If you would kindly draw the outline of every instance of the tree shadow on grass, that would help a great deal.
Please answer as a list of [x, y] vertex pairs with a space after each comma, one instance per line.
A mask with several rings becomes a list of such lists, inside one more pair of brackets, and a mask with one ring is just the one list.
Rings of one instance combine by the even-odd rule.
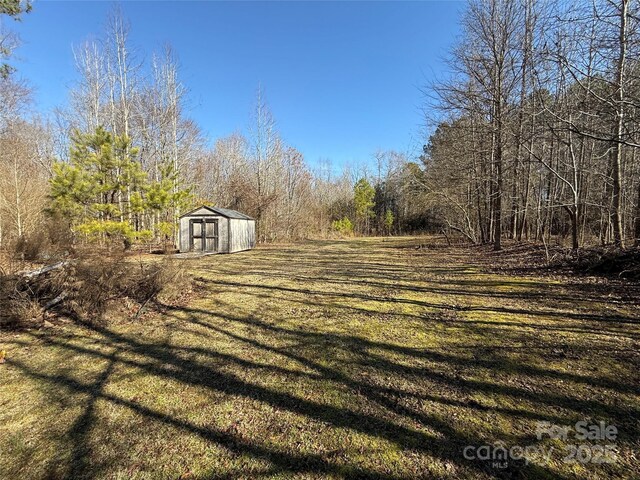
[[[438, 311], [494, 313], [535, 317], [562, 322], [551, 325], [525, 321], [511, 322], [502, 319], [494, 322], [477, 319], [460, 321], [448, 318], [449, 323], [456, 321], [461, 325], [471, 322], [488, 326], [517, 326], [549, 331], [581, 333], [598, 336], [620, 336], [640, 340], [640, 333], [627, 329], [626, 325], [640, 325], [640, 321], [634, 317], [622, 315], [600, 315], [596, 314], [495, 306], [469, 306], [453, 304], [428, 302], [421, 300], [406, 299], [359, 293], [349, 293], [280, 286], [252, 284], [232, 281], [200, 278], [200, 281], [217, 287], [217, 293], [235, 292], [242, 288], [242, 294], [267, 299], [275, 298], [273, 291], [291, 295], [280, 298], [287, 302], [339, 309], [367, 314], [380, 313], [375, 306], [368, 308], [353, 305], [352, 301], [405, 305], [425, 308]], [[383, 314], [397, 317], [433, 321], [435, 316], [393, 311], [388, 311]], [[223, 291], [218, 287], [226, 287]], [[344, 302], [336, 302], [340, 298]]]
[[[633, 422], [627, 421], [640, 416], [638, 409], [614, 407], [592, 399], [582, 400], [552, 393], [541, 393], [497, 383], [481, 382], [428, 369], [423, 365], [416, 367], [395, 363], [372, 351], [382, 351], [388, 354], [400, 355], [409, 360], [425, 360], [440, 365], [454, 366], [458, 369], [484, 369], [500, 373], [523, 375], [575, 383], [612, 390], [618, 393], [637, 394], [637, 386], [611, 380], [540, 368], [532, 365], [520, 363], [502, 358], [498, 359], [470, 358], [443, 352], [405, 347], [389, 343], [373, 341], [356, 336], [333, 333], [316, 332], [270, 324], [254, 317], [234, 317], [205, 310], [184, 307], [179, 310], [189, 312], [189, 323], [195, 323], [264, 350], [287, 356], [322, 373], [322, 366], [306, 358], [236, 334], [202, 320], [202, 318], [214, 318], [248, 325], [271, 332], [275, 335], [286, 335], [297, 341], [312, 339], [314, 344], [321, 345], [325, 348], [327, 343], [340, 346], [343, 350], [362, 354], [354, 360], [357, 364], [401, 375], [409, 375], [426, 378], [433, 382], [464, 387], [470, 391], [487, 391], [511, 397], [515, 400], [524, 399], [553, 406], [573, 410], [579, 413], [592, 412], [605, 415], [610, 418], [616, 418], [627, 427], [630, 436], [640, 434]], [[350, 385], [357, 389], [365, 385]], [[344, 384], [346, 379], [337, 377]], [[396, 394], [401, 394], [406, 392], [390, 392]], [[332, 372], [324, 372], [325, 376]]]
[[[568, 284], [559, 285], [531, 279], [522, 280], [506, 277], [498, 278], [488, 277], [467, 265], [428, 266], [427, 272], [435, 277], [425, 283], [424, 275], [417, 269], [391, 262], [381, 262], [376, 259], [361, 258], [355, 255], [340, 259], [339, 263], [325, 255], [336, 256], [335, 252], [329, 251], [322, 253], [298, 253], [292, 266], [292, 255], [276, 250], [263, 252], [259, 263], [252, 258], [234, 260], [232, 268], [226, 269], [224, 264], [217, 266], [217, 270], [230, 277], [250, 273], [308, 284], [313, 283], [343, 286], [350, 288], [369, 287], [392, 290], [397, 293], [405, 292], [485, 300], [491, 300], [495, 305], [449, 305], [410, 299], [394, 298], [394, 302], [433, 308], [445, 308], [472, 311], [553, 317], [562, 319], [640, 325], [640, 317], [610, 312], [604, 315], [573, 311], [577, 302], [587, 305], [611, 303], [610, 291], [605, 295], [593, 286], [578, 284], [574, 285]], [[498, 305], [503, 301], [508, 302], [517, 301], [536, 302], [544, 308], [521, 308]], [[329, 292], [307, 288], [290, 290], [302, 294], [334, 294], [335, 288]], [[342, 295], [355, 299], [376, 300], [374, 295], [359, 295], [351, 292]], [[255, 287], [256, 285], [226, 280], [229, 286]], [[264, 288], [287, 290], [284, 286], [260, 286]], [[239, 264], [247, 268], [238, 268]]]
[[[555, 478], [563, 478], [545, 467], [515, 463], [506, 469], [493, 471], [487, 463], [465, 461], [461, 451], [467, 445], [480, 446], [490, 440], [476, 437], [455, 428], [444, 418], [407, 405], [398, 400], [411, 394], [402, 389], [379, 386], [353, 378], [348, 374], [304, 356], [233, 332], [222, 325], [230, 322], [248, 324], [303, 341], [309, 341], [309, 332], [283, 331], [250, 318], [232, 318], [201, 311], [188, 311], [187, 324], [194, 324], [271, 355], [296, 361], [313, 372], [311, 376], [340, 385], [397, 417], [397, 421], [386, 415], [365, 414], [354, 408], [340, 407], [304, 398], [246, 381], [195, 359], [194, 354], [207, 354], [220, 359], [220, 352], [201, 348], [179, 347], [143, 341], [103, 327], [90, 326], [96, 341], [113, 353], [104, 352], [53, 339], [57, 346], [87, 357], [107, 361], [106, 367], [94, 382], [80, 381], [67, 374], [42, 373], [25, 363], [15, 361], [11, 363], [30, 377], [46, 383], [68, 394], [81, 394], [89, 397], [83, 412], [68, 432], [73, 441], [73, 451], [66, 478], [92, 478], [96, 474], [88, 460], [91, 455], [87, 436], [93, 431], [100, 428], [94, 410], [97, 400], [129, 409], [138, 415], [192, 434], [236, 453], [268, 461], [271, 466], [270, 472], [285, 474], [305, 473], [324, 474], [347, 478], [404, 478], [396, 473], [367, 469], [351, 463], [336, 462], [321, 455], [300, 454], [249, 440], [224, 430], [203, 426], [106, 391], [104, 387], [115, 367], [121, 365], [138, 369], [146, 374], [169, 379], [233, 397], [243, 397], [329, 425], [333, 428], [346, 429], [390, 442], [403, 451], [410, 451], [459, 465], [465, 471], [487, 476], [518, 478], [521, 474], [530, 478], [553, 474]], [[328, 337], [318, 334], [314, 339], [320, 342], [331, 341], [350, 351], [375, 363], [375, 368], [392, 372], [399, 367], [392, 362], [386, 363], [366, 352], [370, 346], [353, 337]], [[225, 361], [250, 369], [253, 362], [239, 356], [224, 354]], [[268, 364], [253, 365], [271, 375], [283, 372]], [[431, 380], [437, 376], [434, 372], [422, 371], [420, 375]], [[439, 381], [457, 384], [458, 380], [440, 376]], [[377, 344], [377, 348], [396, 348], [391, 345]], [[406, 426], [407, 421], [418, 426], [411, 428]], [[477, 389], [486, 387], [478, 384], [470, 386]], [[117, 355], [114, 351], [125, 352], [129, 355]], [[438, 401], [437, 396], [431, 396], [430, 401]], [[210, 321], [201, 320], [205, 315]]]
[[118, 362], [117, 356], [118, 347], [113, 352], [105, 356], [107, 364], [103, 371], [98, 375], [95, 381], [86, 385], [84, 392], [88, 397], [83, 410], [69, 430], [67, 436], [72, 446], [72, 451], [68, 478], [81, 478], [90, 468], [96, 470], [99, 468], [106, 468], [104, 464], [99, 467], [96, 463], [91, 461], [91, 451], [89, 447], [89, 439], [95, 424], [98, 419], [96, 412], [96, 404], [98, 400], [104, 397], [105, 388], [111, 377]]
[[[462, 449], [468, 445], [482, 445], [489, 441], [462, 432], [440, 417], [405, 405], [401, 400], [413, 396], [421, 399], [478, 410], [492, 411], [507, 415], [542, 420], [563, 421], [566, 417], [550, 418], [532, 411], [509, 408], [490, 409], [479, 405], [449, 402], [435, 395], [417, 395], [403, 389], [380, 386], [365, 382], [296, 352], [296, 346], [307, 344], [323, 348], [329, 343], [351, 353], [356, 364], [393, 375], [417, 378], [448, 387], [470, 391], [490, 393], [512, 398], [516, 403], [524, 399], [534, 403], [571, 410], [579, 414], [603, 414], [618, 421], [634, 418], [639, 412], [605, 405], [593, 400], [579, 401], [556, 394], [538, 394], [521, 388], [471, 380], [432, 369], [402, 365], [372, 351], [384, 351], [455, 367], [468, 367], [468, 359], [380, 342], [374, 342], [353, 336], [312, 332], [272, 325], [255, 318], [233, 317], [199, 309], [184, 308], [176, 313], [188, 313], [184, 326], [196, 325], [258, 350], [295, 361], [312, 371], [308, 378], [327, 380], [343, 386], [401, 418], [419, 424], [418, 430], [383, 417], [366, 416], [356, 410], [316, 402], [247, 382], [193, 359], [190, 354], [204, 355], [245, 368], [256, 368], [272, 374], [291, 374], [289, 370], [266, 363], [259, 364], [236, 355], [224, 354], [202, 347], [179, 347], [141, 341], [103, 327], [91, 327], [103, 346], [135, 354], [140, 359], [117, 358], [115, 353], [105, 353], [52, 339], [53, 343], [83, 355], [108, 361], [107, 366], [95, 382], [80, 382], [67, 375], [43, 374], [19, 363], [13, 363], [31, 377], [53, 384], [70, 392], [90, 395], [85, 410], [68, 433], [74, 440], [74, 452], [69, 470], [69, 478], [91, 477], [88, 463], [87, 436], [96, 420], [93, 410], [98, 399], [128, 408], [143, 416], [194, 434], [238, 453], [266, 460], [273, 465], [269, 471], [289, 474], [307, 472], [332, 474], [352, 478], [400, 478], [393, 475], [363, 469], [356, 466], [335, 464], [321, 456], [297, 455], [250, 442], [224, 431], [203, 427], [104, 391], [104, 385], [117, 363], [137, 368], [150, 375], [170, 378], [187, 385], [199, 386], [228, 395], [245, 397], [337, 427], [349, 429], [394, 443], [402, 450], [410, 450], [462, 465], [470, 471], [508, 478], [554, 474], [554, 478], [563, 478], [555, 472], [533, 465], [513, 465], [510, 470], [492, 471], [487, 464], [464, 461], [461, 457]], [[293, 350], [272, 345], [232, 331], [229, 324], [240, 324], [254, 327], [281, 338], [285, 336], [295, 344]], [[437, 436], [424, 433], [422, 427], [439, 432]], [[539, 375], [545, 375], [543, 371], [533, 371]], [[501, 365], [489, 365], [500, 370]]]
[[[204, 390], [213, 400], [218, 398], [248, 400], [269, 408], [275, 418], [283, 411], [304, 418], [310, 428], [320, 424], [334, 430], [353, 432], [390, 445], [406, 459], [454, 465], [457, 478], [569, 478], [555, 467], [511, 461], [507, 468], [495, 469], [490, 462], [464, 460], [464, 447], [487, 445], [500, 440], [518, 444], [538, 442], [524, 426], [542, 420], [565, 425], [588, 418], [607, 419], [619, 427], [625, 446], [638, 438], [638, 410], [635, 405], [604, 401], [603, 390], [629, 396], [635, 393], [633, 383], [548, 369], [487, 353], [459, 352], [402, 346], [392, 341], [369, 340], [350, 333], [317, 331], [277, 321], [271, 323], [240, 306], [217, 301], [215, 309], [186, 307], [167, 309], [164, 319], [168, 330], [166, 342], [123, 333], [116, 328], [86, 325], [87, 341], [78, 336], [72, 339], [48, 338], [52, 345], [87, 362], [103, 361], [104, 368], [92, 381], [81, 381], [63, 367], [42, 371], [28, 363], [9, 359], [9, 365], [49, 387], [49, 393], [81, 398], [83, 410], [58, 446], [70, 450], [63, 478], [95, 478], [108, 466], [94, 463], [101, 454], [91, 451], [104, 420], [97, 411], [98, 402], [124, 408], [144, 420], [169, 427], [223, 448], [231, 456], [244, 456], [261, 462], [260, 471], [231, 464], [227, 472], [210, 472], [207, 478], [310, 475], [344, 478], [438, 478], [437, 473], [411, 470], [416, 465], [368, 466], [345, 450], [337, 453], [306, 453], [289, 437], [284, 445], [195, 421], [157, 403], [150, 404], [118, 392], [114, 372], [131, 368], [140, 374]], [[238, 293], [267, 301], [286, 302], [366, 316], [375, 312], [361, 306], [370, 302], [431, 309], [440, 312], [491, 312], [571, 322], [572, 328], [532, 322], [487, 322], [447, 317], [441, 324], [455, 324], [465, 333], [490, 333], [489, 328], [510, 327], [509, 336], [519, 328], [542, 329], [618, 335], [611, 325], [633, 325], [638, 320], [627, 316], [570, 315], [556, 310], [534, 311], [510, 307], [473, 307], [462, 310], [459, 305], [377, 295], [202, 278], [207, 292]], [[392, 288], [386, 283], [420, 277], [402, 266], [382, 260], [338, 261], [331, 242], [316, 244], [320, 251], [292, 266], [290, 256], [301, 252], [270, 250], [258, 269], [255, 253], [218, 266], [218, 271], [241, 275], [251, 271], [264, 276], [269, 269], [300, 276], [301, 282], [331, 278], [346, 285], [353, 278], [367, 278], [369, 288]], [[469, 269], [462, 266], [442, 267], [443, 273], [460, 276], [461, 285], [480, 288], [491, 287], [480, 280], [468, 280]], [[465, 289], [419, 287], [422, 293], [463, 296]], [[386, 312], [391, 321], [427, 321], [421, 314]], [[567, 385], [598, 388], [600, 395], [587, 397], [575, 396]], [[296, 382], [308, 382], [312, 395], [295, 394]], [[326, 385], [339, 392], [342, 403], [324, 397]], [[280, 388], [263, 384], [259, 378], [277, 377], [283, 381]], [[507, 433], [500, 432], [499, 423], [505, 421], [521, 426]], [[192, 341], [173, 345], [170, 335], [182, 335]], [[549, 386], [549, 390], [541, 390], [526, 383], [529, 378]], [[110, 462], [126, 461], [127, 452], [116, 451]], [[309, 267], [322, 270], [315, 277], [302, 272]], [[173, 402], [181, 402], [179, 392], [165, 394]], [[203, 260], [203, 270], [218, 259]], [[494, 372], [496, 377], [480, 377], [476, 374]], [[483, 428], [472, 427], [481, 416]], [[452, 418], [460, 413], [465, 420]]]

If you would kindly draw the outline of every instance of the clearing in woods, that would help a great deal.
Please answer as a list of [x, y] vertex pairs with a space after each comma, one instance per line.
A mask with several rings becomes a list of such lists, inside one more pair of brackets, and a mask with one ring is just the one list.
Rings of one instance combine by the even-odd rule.
[[[479, 249], [446, 247], [430, 239], [399, 238], [308, 242], [294, 245], [266, 247], [238, 254], [185, 260], [200, 283], [199, 297], [187, 306], [145, 319], [85, 328], [66, 324], [47, 329], [0, 334], [0, 349], [7, 349], [7, 363], [0, 365], [0, 478], [8, 478], [538, 478], [640, 478], [637, 454], [640, 434], [639, 363], [640, 311], [628, 287], [604, 291], [599, 283], [491, 273], [484, 268]], [[615, 440], [591, 441], [537, 439], [537, 422], [571, 426], [582, 420], [614, 424], [620, 432]], [[478, 453], [477, 446], [496, 445], [529, 447], [529, 462], [510, 460], [507, 464], [464, 458]], [[617, 449], [612, 463], [600, 463], [597, 447], [612, 444]], [[568, 444], [587, 444], [579, 462], [570, 462]], [[415, 249], [417, 242], [431, 242], [426, 248]]]

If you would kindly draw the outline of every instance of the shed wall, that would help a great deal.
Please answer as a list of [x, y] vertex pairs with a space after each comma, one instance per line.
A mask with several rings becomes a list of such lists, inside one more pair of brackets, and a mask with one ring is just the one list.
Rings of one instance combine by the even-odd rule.
[[189, 249], [189, 221], [191, 217], [180, 217], [179, 248], [180, 252], [187, 252]]
[[235, 219], [229, 219], [231, 243], [229, 253], [237, 252], [250, 249], [255, 246], [255, 220]]
[[229, 223], [229, 219], [218, 215], [219, 223], [219, 233], [218, 231], [219, 239], [219, 252], [225, 253], [229, 253], [229, 245], [228, 241], [229, 237], [228, 235]]

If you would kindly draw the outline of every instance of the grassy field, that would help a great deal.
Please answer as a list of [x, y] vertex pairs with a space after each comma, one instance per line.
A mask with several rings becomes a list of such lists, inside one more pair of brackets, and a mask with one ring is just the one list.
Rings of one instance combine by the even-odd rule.
[[[100, 327], [79, 327], [67, 322], [48, 329], [0, 334], [0, 349], [7, 350], [7, 362], [0, 366], [0, 478], [30, 479], [87, 478], [452, 478], [640, 478], [640, 356], [640, 309], [631, 287], [605, 288], [601, 283], [490, 273], [479, 249], [446, 247], [430, 239], [317, 241], [264, 248], [238, 254], [186, 260], [199, 285], [197, 298], [184, 307], [136, 321], [120, 321]], [[613, 423], [620, 433], [614, 441], [586, 441], [536, 438], [538, 422], [571, 426], [580, 421]], [[512, 458], [507, 464], [464, 457], [484, 445], [527, 448], [528, 459]], [[593, 461], [586, 463], [565, 461], [570, 444], [587, 444]], [[598, 463], [597, 445], [617, 448], [611, 463]]]

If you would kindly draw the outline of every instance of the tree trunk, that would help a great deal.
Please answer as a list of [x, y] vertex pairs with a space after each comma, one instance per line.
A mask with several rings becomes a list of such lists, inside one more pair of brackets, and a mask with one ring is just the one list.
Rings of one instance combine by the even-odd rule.
[[574, 208], [565, 207], [570, 219], [571, 226], [572, 242], [572, 250], [576, 252], [579, 248], [579, 218], [577, 212]]
[[494, 250], [498, 251], [501, 250], [502, 216], [502, 186], [503, 182], [502, 173], [503, 161], [502, 157], [503, 153], [502, 148], [502, 117], [501, 119], [502, 109], [501, 93], [498, 89], [498, 98], [496, 104], [496, 124], [495, 147], [495, 158], [494, 156], [495, 169], [494, 173], [495, 177], [494, 182], [495, 186], [494, 195], [493, 223], [494, 241]]
[[625, 73], [627, 42], [627, 23], [629, 0], [622, 0], [621, 4], [619, 28], [619, 55], [617, 61], [616, 84], [616, 136], [612, 158], [612, 208], [613, 206], [612, 217], [614, 242], [619, 248], [624, 248], [624, 233], [622, 221], [622, 207], [621, 203], [622, 189], [622, 177], [621, 170], [623, 149], [622, 151], [622, 143], [624, 132], [624, 124], [625, 116], [624, 103], [625, 95], [623, 85]]
[[634, 244], [636, 247], [640, 247], [640, 180], [637, 187], [637, 202], [636, 206], [635, 227], [635, 240]]

